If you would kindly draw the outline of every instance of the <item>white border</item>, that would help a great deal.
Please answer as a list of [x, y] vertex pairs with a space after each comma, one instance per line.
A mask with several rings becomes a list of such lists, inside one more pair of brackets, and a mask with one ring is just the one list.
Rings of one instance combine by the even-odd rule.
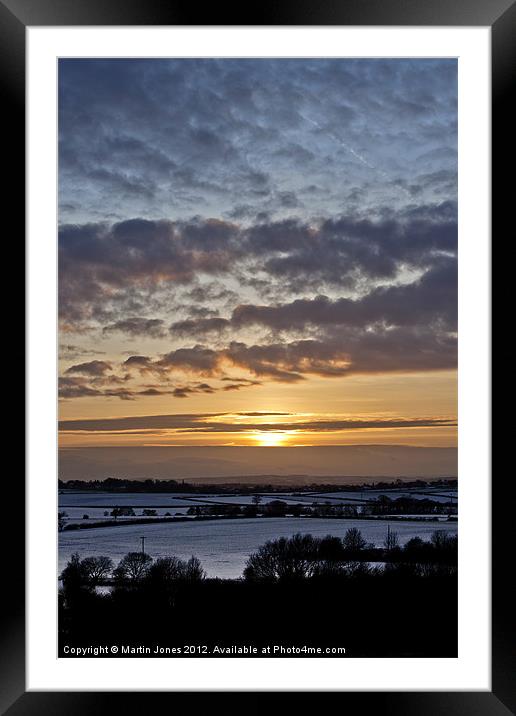
[[[27, 548], [27, 690], [319, 690], [490, 690], [490, 403], [489, 391], [490, 141], [490, 28], [439, 28], [265, 27], [28, 28], [28, 87], [27, 91], [28, 147], [28, 413]], [[455, 659], [173, 659], [56, 659], [55, 515], [56, 436], [56, 190], [56, 58], [60, 56], [248, 56], [459, 57], [459, 467], [460, 511], [459, 570], [459, 657]]]

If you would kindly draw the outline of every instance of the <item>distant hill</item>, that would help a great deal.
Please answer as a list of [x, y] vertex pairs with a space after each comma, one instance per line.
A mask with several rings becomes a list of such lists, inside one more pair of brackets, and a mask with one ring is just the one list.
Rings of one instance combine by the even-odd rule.
[[265, 447], [236, 447], [232, 446], [208, 447], [113, 447], [61, 448], [59, 455], [59, 478], [65, 481], [73, 479], [103, 479], [110, 477], [133, 479], [183, 479], [197, 483], [223, 482], [228, 484], [245, 482], [246, 478], [253, 478], [253, 483], [296, 485], [312, 483], [316, 477], [327, 483], [344, 484], [358, 477], [364, 482], [380, 478], [406, 478], [457, 477], [457, 449], [448, 447], [413, 447], [394, 445], [348, 445], [344, 446]]

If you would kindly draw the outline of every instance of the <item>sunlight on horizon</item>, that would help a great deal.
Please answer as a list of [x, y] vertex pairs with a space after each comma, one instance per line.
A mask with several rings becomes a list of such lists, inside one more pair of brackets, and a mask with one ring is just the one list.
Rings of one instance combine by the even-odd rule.
[[285, 433], [265, 432], [263, 433], [258, 433], [254, 436], [253, 436], [261, 447], [275, 447], [284, 446], [285, 442], [288, 441], [289, 435]]

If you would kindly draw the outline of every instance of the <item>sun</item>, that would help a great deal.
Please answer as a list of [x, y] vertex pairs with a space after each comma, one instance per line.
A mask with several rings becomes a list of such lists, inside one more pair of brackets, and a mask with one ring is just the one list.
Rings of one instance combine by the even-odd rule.
[[255, 437], [258, 442], [260, 446], [267, 447], [277, 447], [283, 445], [289, 436], [286, 433], [264, 432], [262, 433], [258, 433]]

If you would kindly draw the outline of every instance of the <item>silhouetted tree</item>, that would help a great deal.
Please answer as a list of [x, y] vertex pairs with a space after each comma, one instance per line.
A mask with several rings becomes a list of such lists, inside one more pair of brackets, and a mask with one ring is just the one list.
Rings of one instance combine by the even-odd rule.
[[188, 582], [188, 583], [201, 581], [206, 578], [206, 573], [197, 557], [192, 556], [189, 560], [183, 560], [175, 556], [158, 558], [148, 569], [145, 578], [146, 583], [155, 590], [169, 590], [178, 582]]
[[68, 515], [65, 511], [61, 511], [59, 512], [58, 513], [58, 530], [61, 531], [63, 530], [66, 524], [66, 519]]
[[355, 553], [363, 550], [366, 546], [366, 542], [363, 538], [360, 530], [356, 528], [349, 528], [346, 532], [342, 540], [343, 545], [345, 550], [351, 552]]
[[285, 517], [287, 510], [287, 503], [283, 501], [279, 500], [271, 500], [265, 507], [265, 515], [272, 517]]
[[112, 516], [116, 519], [120, 516], [135, 516], [134, 508], [130, 507], [115, 507], [111, 512], [111, 516]]
[[399, 546], [398, 533], [394, 531], [389, 528], [386, 536], [384, 542], [384, 548], [388, 551], [392, 550]]
[[319, 541], [318, 556], [320, 560], [326, 560], [335, 562], [344, 558], [343, 542], [337, 537], [331, 535], [327, 535]]
[[86, 557], [82, 562], [82, 568], [89, 583], [96, 585], [109, 576], [113, 570], [113, 562], [108, 556], [93, 556], [91, 557]]
[[281, 538], [267, 542], [248, 558], [244, 572], [244, 577], [249, 580], [281, 580], [305, 578], [311, 576], [315, 569], [318, 555], [319, 543], [312, 535], [305, 535], [297, 534], [290, 538]]
[[407, 541], [404, 547], [405, 552], [417, 551], [421, 549], [425, 544], [425, 543], [421, 538], [416, 536]]
[[193, 582], [201, 581], [205, 579], [207, 575], [200, 561], [197, 557], [193, 556], [185, 563], [183, 574], [184, 581]]
[[63, 584], [63, 588], [67, 594], [76, 592], [83, 588], [89, 588], [92, 586], [89, 581], [87, 573], [83, 563], [78, 553], [71, 554], [71, 556], [67, 564], [61, 574], [61, 579]]
[[431, 538], [431, 543], [435, 549], [443, 551], [451, 548], [455, 541], [455, 537], [449, 536], [447, 534], [444, 530], [437, 530], [432, 533]]
[[185, 563], [184, 561], [174, 556], [158, 558], [148, 569], [146, 576], [149, 582], [165, 584], [179, 579], [184, 575]]
[[124, 556], [113, 573], [115, 579], [119, 582], [137, 582], [141, 580], [146, 576], [153, 558], [148, 554], [141, 552], [130, 552]]

